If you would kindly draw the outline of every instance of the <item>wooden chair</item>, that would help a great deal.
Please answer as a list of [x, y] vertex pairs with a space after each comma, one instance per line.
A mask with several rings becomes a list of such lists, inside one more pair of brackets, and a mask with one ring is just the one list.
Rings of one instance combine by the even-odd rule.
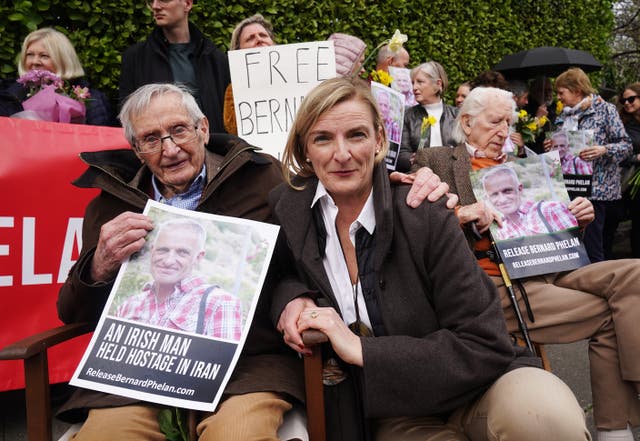
[[[27, 440], [32, 441], [52, 441], [52, 418], [47, 349], [58, 344], [92, 331], [95, 326], [87, 323], [80, 323], [62, 326], [33, 335], [8, 346], [0, 350], [0, 360], [22, 360], [24, 366], [27, 427]], [[305, 357], [305, 378], [307, 390], [307, 426], [309, 441], [326, 441], [324, 414], [324, 403], [322, 386], [322, 363], [319, 344], [328, 340], [322, 332], [307, 332], [304, 338], [307, 345], [318, 345], [313, 351], [313, 357]], [[296, 434], [300, 432], [296, 427], [304, 423], [304, 412], [289, 412], [286, 416], [283, 426], [288, 424], [294, 434], [292, 440], [303, 439]], [[189, 411], [188, 420], [190, 440], [196, 440], [197, 411]]]
[[47, 349], [70, 339], [92, 331], [95, 326], [85, 323], [79, 323], [62, 326], [30, 336], [4, 348], [0, 352], [0, 360], [22, 360], [24, 365], [26, 408], [27, 428], [27, 440], [32, 441], [52, 441], [52, 421]]
[[[50, 347], [92, 331], [95, 326], [85, 323], [60, 326], [29, 337], [6, 347], [0, 351], [0, 360], [22, 360], [24, 365], [27, 418], [27, 440], [32, 441], [52, 441], [52, 420], [47, 351]], [[326, 441], [326, 433], [324, 407], [324, 395], [322, 379], [322, 369], [321, 344], [328, 340], [323, 332], [310, 330], [303, 333], [304, 344], [312, 349], [312, 355], [304, 358], [307, 428], [309, 441]], [[190, 439], [196, 440], [195, 430], [198, 413], [194, 411], [188, 414]], [[543, 346], [535, 343], [535, 349], [543, 361], [543, 366], [546, 370], [551, 371], [550, 363]]]
[[304, 357], [304, 368], [307, 420], [307, 427], [310, 441], [326, 441], [326, 433], [324, 403], [324, 387], [322, 379], [322, 357], [321, 344], [327, 342], [328, 338], [323, 332], [314, 330], [308, 330], [303, 332], [303, 339], [304, 345], [312, 349], [312, 355]]

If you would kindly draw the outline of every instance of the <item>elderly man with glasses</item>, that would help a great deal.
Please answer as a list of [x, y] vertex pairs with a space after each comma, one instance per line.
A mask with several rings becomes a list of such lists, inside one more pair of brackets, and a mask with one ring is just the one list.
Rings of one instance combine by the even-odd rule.
[[[102, 191], [87, 207], [83, 227], [83, 245], [80, 256], [59, 294], [58, 311], [62, 322], [98, 321], [121, 265], [133, 253], [140, 250], [154, 225], [142, 212], [148, 198], [187, 209], [264, 221], [272, 219], [267, 203], [267, 192], [282, 180], [279, 165], [275, 158], [257, 153], [255, 148], [236, 137], [209, 133], [209, 123], [191, 95], [185, 89], [169, 84], [151, 84], [142, 87], [131, 95], [122, 108], [120, 115], [127, 139], [134, 149], [83, 153], [82, 158], [90, 167], [74, 184], [83, 188], [98, 188]], [[254, 321], [241, 357], [225, 392], [225, 399], [215, 413], [204, 414], [196, 429], [200, 440], [242, 440], [251, 439], [274, 440], [283, 415], [291, 407], [292, 397], [303, 400], [304, 392], [298, 358], [284, 346], [281, 336], [267, 319], [269, 276], [256, 311]], [[62, 410], [60, 416], [72, 420], [89, 416], [74, 440], [150, 440], [165, 441], [158, 423], [159, 406], [131, 399], [79, 388]]]

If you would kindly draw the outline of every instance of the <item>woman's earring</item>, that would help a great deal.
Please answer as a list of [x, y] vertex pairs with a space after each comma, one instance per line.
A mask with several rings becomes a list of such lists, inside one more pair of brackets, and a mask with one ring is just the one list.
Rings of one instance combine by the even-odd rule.
[[307, 163], [311, 163], [311, 160], [307, 157], [305, 160]]

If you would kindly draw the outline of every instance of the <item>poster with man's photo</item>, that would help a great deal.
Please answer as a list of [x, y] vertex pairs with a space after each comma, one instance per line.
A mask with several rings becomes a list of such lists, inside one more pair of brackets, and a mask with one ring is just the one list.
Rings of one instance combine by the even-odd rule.
[[237, 361], [247, 336], [273, 251], [279, 227], [270, 224], [179, 209], [150, 200], [143, 213], [153, 220], [154, 228], [145, 238], [145, 246], [121, 266], [93, 337], [71, 380], [72, 385], [165, 405], [208, 411], [214, 411]]
[[570, 200], [564, 184], [558, 152], [554, 151], [545, 154], [513, 161], [472, 172], [471, 177], [474, 193], [478, 201], [482, 201], [491, 209], [495, 210], [501, 220], [501, 227], [494, 221], [490, 228], [491, 235], [501, 258], [510, 277], [514, 279], [574, 269], [590, 263], [582, 241], [577, 221], [568, 208]]
[[380, 83], [375, 82], [371, 82], [371, 90], [380, 110], [388, 140], [388, 150], [385, 161], [388, 170], [395, 170], [398, 158], [400, 147], [404, 119], [405, 99], [404, 95]]
[[594, 145], [594, 135], [593, 130], [576, 130], [570, 131], [562, 130], [559, 130], [546, 134], [551, 140], [551, 147], [552, 151], [557, 151], [559, 155], [566, 188], [571, 199], [580, 196], [587, 197], [591, 195], [592, 184], [593, 164], [591, 161], [586, 161], [580, 158], [580, 151], [586, 147]]
[[405, 106], [410, 107], [415, 106], [417, 102], [414, 95], [413, 90], [412, 82], [410, 74], [410, 69], [398, 67], [389, 66], [389, 73], [392, 79], [391, 86], [392, 89], [401, 93], [405, 96]]

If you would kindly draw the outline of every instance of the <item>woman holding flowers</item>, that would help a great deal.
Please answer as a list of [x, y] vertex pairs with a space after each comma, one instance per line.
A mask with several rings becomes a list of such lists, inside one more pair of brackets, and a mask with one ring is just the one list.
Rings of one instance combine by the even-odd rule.
[[625, 195], [628, 200], [628, 205], [632, 222], [631, 233], [631, 244], [632, 256], [636, 258], [640, 257], [640, 196], [638, 193], [640, 189], [640, 81], [627, 85], [619, 98], [620, 105], [619, 112], [626, 131], [631, 139], [633, 147], [633, 155], [626, 161], [625, 165], [631, 169], [632, 175], [628, 191]]
[[[571, 68], [557, 77], [555, 82], [556, 94], [564, 106], [556, 121], [557, 128], [565, 130], [590, 130], [593, 134], [594, 145], [583, 148], [579, 154], [580, 159], [593, 162], [592, 189], [590, 199], [593, 204], [595, 212], [595, 220], [586, 227], [584, 237], [585, 246], [592, 263], [612, 259], [612, 243], [617, 226], [622, 216], [621, 165], [632, 153], [632, 146], [615, 106], [596, 94], [587, 75], [580, 68]], [[545, 150], [550, 149], [550, 142], [545, 142]]]
[[419, 103], [405, 111], [404, 122], [400, 151], [396, 169], [402, 172], [408, 171], [411, 167], [415, 153], [419, 149], [435, 146], [455, 146], [456, 144], [451, 135], [454, 121], [457, 114], [457, 108], [443, 102], [443, 96], [448, 84], [448, 76], [440, 63], [433, 61], [429, 61], [418, 66], [411, 70], [411, 77], [415, 99]]
[[90, 88], [83, 69], [73, 45], [64, 34], [52, 28], [43, 28], [29, 33], [23, 43], [18, 62], [19, 79], [11, 82], [0, 91], [0, 116], [15, 116], [59, 122], [74, 122], [92, 125], [113, 125], [114, 120], [110, 105], [106, 96], [98, 90]]

